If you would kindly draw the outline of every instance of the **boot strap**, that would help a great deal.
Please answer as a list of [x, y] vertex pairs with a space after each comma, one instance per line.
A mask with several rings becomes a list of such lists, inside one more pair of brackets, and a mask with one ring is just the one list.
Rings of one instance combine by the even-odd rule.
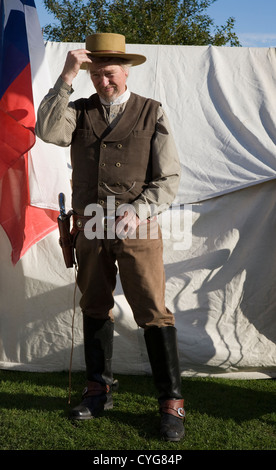
[[169, 414], [171, 414], [179, 418], [183, 419], [185, 418], [184, 401], [183, 399], [177, 400], [173, 399], [169, 399], [164, 401], [163, 401], [160, 406], [160, 411]]
[[94, 396], [100, 395], [103, 394], [107, 394], [110, 390], [110, 386], [106, 384], [101, 384], [97, 382], [90, 382], [88, 386], [83, 391], [83, 397]]

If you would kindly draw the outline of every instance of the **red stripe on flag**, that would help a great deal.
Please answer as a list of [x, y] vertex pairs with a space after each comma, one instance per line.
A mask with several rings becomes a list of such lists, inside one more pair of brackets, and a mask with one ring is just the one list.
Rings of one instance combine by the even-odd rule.
[[9, 87], [0, 102], [0, 146], [1, 150], [0, 161], [0, 222], [10, 241], [12, 248], [12, 261], [15, 265], [29, 248], [57, 227], [57, 220], [58, 212], [38, 208], [30, 205], [30, 199], [28, 173], [28, 150], [32, 148], [35, 143], [35, 135], [34, 131], [35, 119], [32, 92], [30, 63], [28, 64]]
[[31, 68], [29, 63], [13, 81], [2, 96], [1, 101], [1, 108], [22, 125], [23, 126], [28, 129], [25, 130], [34, 133], [35, 119], [31, 78]]
[[35, 136], [34, 132], [35, 118], [32, 97], [32, 90], [30, 81], [31, 73], [29, 64], [14, 81], [9, 87], [3, 96], [0, 102], [0, 146], [1, 150], [0, 163], [0, 177], [1, 179], [9, 167], [14, 165], [18, 158], [29, 150], [35, 144]]
[[15, 265], [31, 246], [43, 238], [52, 231], [57, 228], [57, 221], [58, 211], [52, 211], [30, 206], [29, 202], [28, 169], [28, 154], [20, 157], [14, 165], [5, 174], [0, 183], [0, 195], [1, 199], [0, 212], [0, 222], [10, 241], [12, 248], [12, 261]]

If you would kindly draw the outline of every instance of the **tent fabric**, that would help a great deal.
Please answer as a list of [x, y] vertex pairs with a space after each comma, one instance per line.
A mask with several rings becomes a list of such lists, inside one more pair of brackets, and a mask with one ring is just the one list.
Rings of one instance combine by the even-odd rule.
[[[253, 378], [274, 377], [276, 373], [276, 339], [275, 316], [276, 297], [275, 234], [276, 217], [275, 206], [275, 144], [276, 140], [275, 85], [275, 49], [267, 49], [178, 46], [127, 45], [128, 51], [146, 54], [147, 62], [131, 71], [128, 84], [131, 91], [160, 100], [168, 115], [177, 145], [182, 166], [182, 179], [177, 197], [172, 208], [159, 216], [163, 232], [167, 306], [174, 312], [178, 334], [181, 371], [184, 376], [208, 375], [224, 377]], [[56, 371], [68, 369], [72, 342], [72, 319], [74, 318], [73, 339], [74, 343], [73, 370], [83, 370], [82, 318], [78, 303], [80, 293], [76, 291], [76, 310], [74, 315], [75, 272], [64, 267], [57, 230], [32, 247], [16, 265], [12, 266], [9, 259], [9, 241], [1, 230], [0, 271], [1, 307], [0, 368], [37, 371]], [[113, 367], [115, 373], [138, 374], [150, 374], [142, 330], [135, 323], [123, 293], [119, 277], [115, 293], [115, 334]], [[46, 51], [53, 82], [60, 74], [67, 51], [85, 45], [46, 43]], [[81, 72], [75, 81], [73, 99], [89, 95], [94, 91], [86, 72]]]

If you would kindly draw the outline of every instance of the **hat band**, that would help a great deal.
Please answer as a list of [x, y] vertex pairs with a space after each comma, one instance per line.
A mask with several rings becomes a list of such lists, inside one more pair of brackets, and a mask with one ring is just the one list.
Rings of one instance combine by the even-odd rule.
[[97, 50], [93, 51], [89, 51], [92, 53], [94, 52], [99, 53], [115, 53], [122, 54], [126, 53], [122, 51], [106, 50]]

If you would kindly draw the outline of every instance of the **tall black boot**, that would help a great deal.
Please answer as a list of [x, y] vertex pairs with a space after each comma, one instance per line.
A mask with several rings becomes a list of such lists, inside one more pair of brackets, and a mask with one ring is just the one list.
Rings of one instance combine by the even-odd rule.
[[114, 385], [111, 365], [113, 349], [113, 343], [114, 323], [110, 320], [96, 320], [83, 313], [84, 353], [85, 357], [87, 381], [87, 386], [83, 392], [82, 401], [78, 406], [72, 409], [70, 416], [71, 419], [84, 420], [90, 419], [99, 415], [105, 409], [110, 409], [113, 407], [112, 390]]
[[159, 401], [161, 417], [161, 428], [160, 430], [162, 438], [168, 441], [179, 441], [184, 435], [184, 430], [183, 421], [185, 416], [184, 405], [184, 401], [181, 394], [181, 379], [177, 344], [176, 333], [176, 329], [172, 326], [166, 327], [151, 327], [146, 330], [144, 334], [146, 344], [154, 382], [159, 394], [158, 401]]

